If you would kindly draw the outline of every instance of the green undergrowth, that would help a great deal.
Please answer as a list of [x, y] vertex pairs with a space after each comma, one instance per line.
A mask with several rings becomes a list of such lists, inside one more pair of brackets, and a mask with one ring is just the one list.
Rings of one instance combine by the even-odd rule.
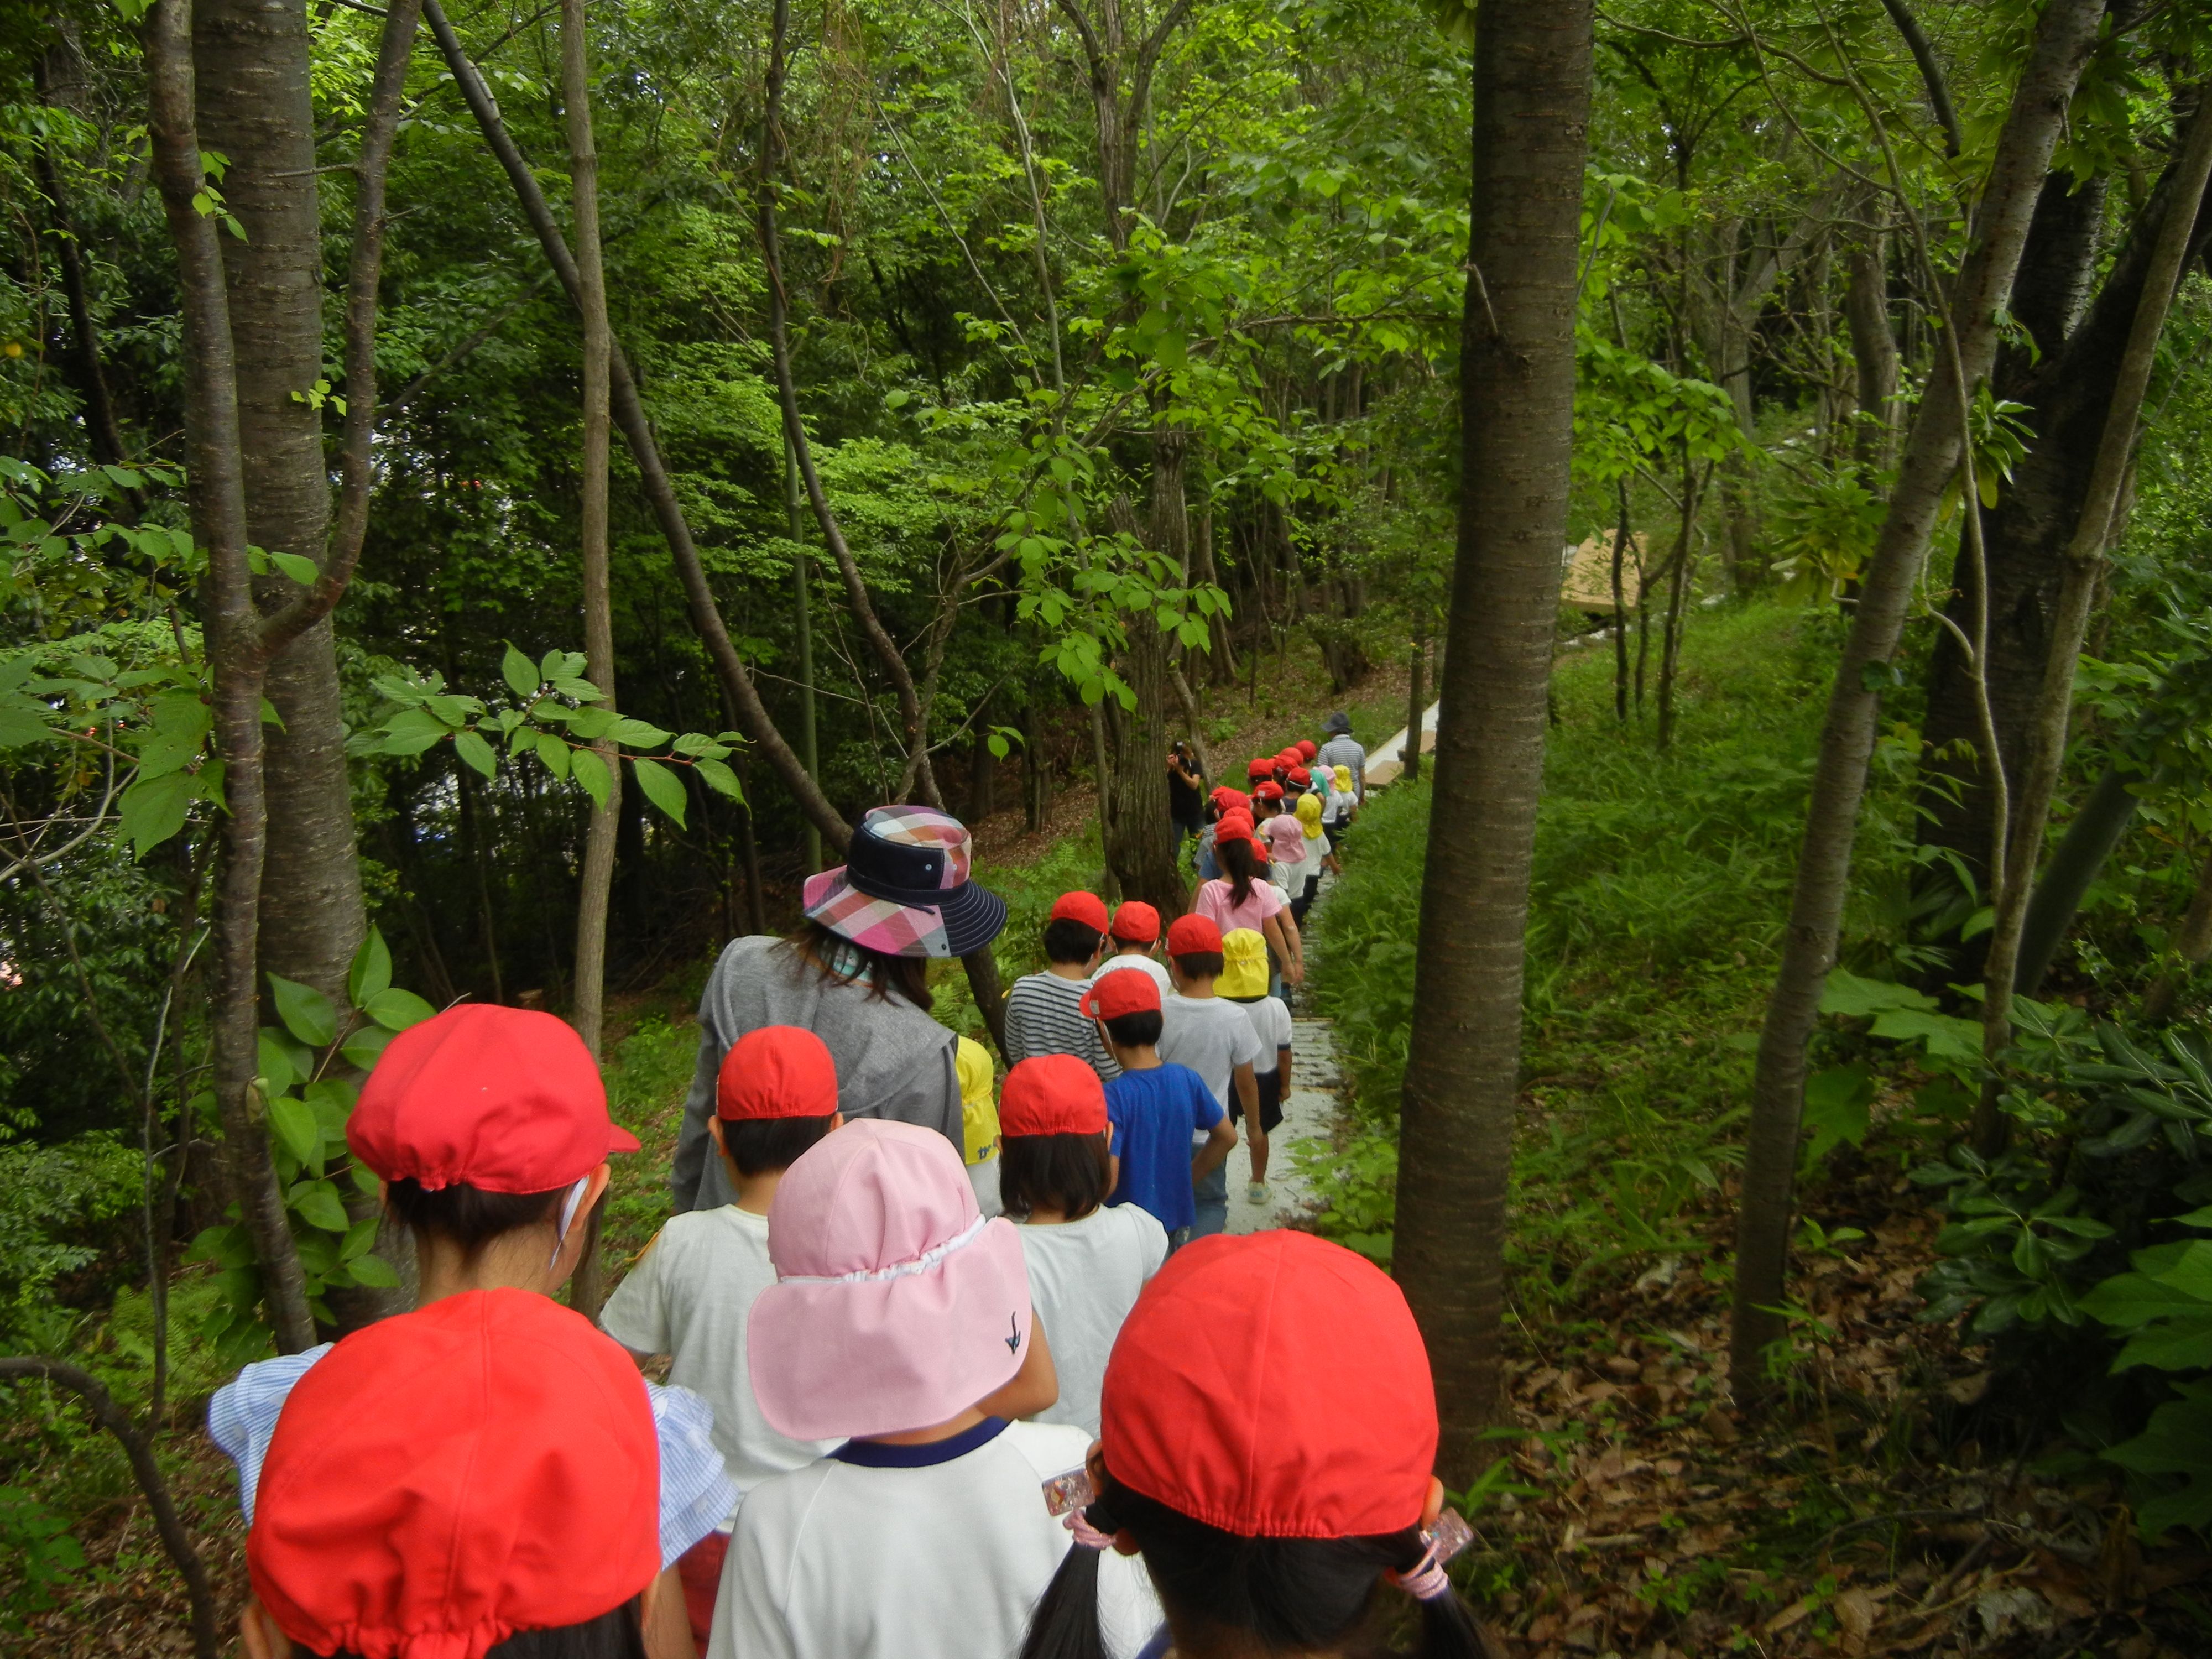
[[[1523, 1110], [1516, 1146], [1509, 1257], [1527, 1310], [1562, 1304], [1609, 1267], [1697, 1249], [1683, 1212], [1738, 1159], [1753, 1036], [1774, 967], [1834, 642], [1825, 615], [1757, 604], [1698, 617], [1686, 637], [1674, 746], [1657, 751], [1651, 709], [1624, 724], [1614, 717], [1612, 654], [1602, 647], [1564, 653], [1557, 672], [1533, 876], [1523, 1057]], [[1314, 977], [1320, 1011], [1332, 1017], [1353, 1102], [1353, 1132], [1318, 1172], [1328, 1206], [1322, 1229], [1387, 1261], [1392, 1226], [1396, 1110], [1410, 1024], [1431, 793], [1426, 781], [1383, 792], [1360, 817], [1338, 886], [1316, 919]], [[1869, 815], [1870, 867], [1888, 857], [1887, 772]]]

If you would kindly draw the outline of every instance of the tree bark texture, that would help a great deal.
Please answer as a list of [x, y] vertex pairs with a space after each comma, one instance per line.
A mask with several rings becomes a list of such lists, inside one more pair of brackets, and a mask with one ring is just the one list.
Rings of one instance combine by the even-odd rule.
[[[1149, 902], [1170, 917], [1182, 910], [1187, 892], [1177, 865], [1176, 836], [1170, 812], [1165, 763], [1171, 736], [1166, 714], [1169, 642], [1150, 611], [1125, 616], [1127, 641], [1119, 668], [1135, 695], [1135, 706], [1122, 714], [1114, 764], [1112, 819], [1106, 852], [1121, 897]], [[1183, 436], [1178, 433], [1164, 434], [1154, 444], [1150, 540], [1172, 560], [1179, 558], [1186, 538], [1183, 495]], [[1109, 507], [1109, 520], [1114, 529], [1137, 534], [1136, 520], [1127, 498], [1117, 496]]]
[[[2046, 662], [2027, 738], [2026, 759], [2006, 837], [2004, 879], [1997, 893], [1984, 976], [1984, 1047], [1992, 1063], [2010, 1042], [2010, 1006], [2027, 901], [2067, 745], [2076, 671], [2094, 594], [2130, 467], [2160, 337], [2196, 238], [2197, 215], [2212, 168], [2212, 100], [2203, 100], [2191, 121], [2185, 151], [2166, 182], [2166, 199], [2074, 530], [2065, 550]], [[1987, 1157], [2001, 1152], [2007, 1128], [1993, 1082], [1984, 1089], [1975, 1122], [1976, 1140]]]
[[1912, 425], [1886, 519], [1871, 555], [1826, 708], [1780, 963], [1761, 1031], [1738, 1222], [1730, 1367], [1738, 1398], [1748, 1400], [1763, 1386], [1763, 1352], [1784, 1328], [1778, 1309], [1784, 1297], [1807, 1055], [1826, 975], [1834, 959], [1860, 806], [1880, 717], [1879, 681], [1897, 651], [1942, 502], [1963, 458], [1966, 399], [1989, 373], [1996, 353], [1997, 314], [2004, 307], [2072, 93], [2097, 39], [2104, 0], [2053, 0], [2045, 9], [1998, 141], [1965, 262], [1951, 296], [1951, 344], [1940, 357]]
[[1844, 313], [1855, 362], [1856, 410], [1853, 437], [1853, 457], [1865, 474], [1887, 471], [1893, 456], [1899, 372], [1899, 356], [1888, 309], [1887, 234], [1877, 229], [1853, 246], [1848, 254]]
[[[835, 848], [843, 849], [851, 830], [773, 721], [731, 639], [626, 358], [617, 341], [611, 343], [611, 412], [639, 469], [649, 507], [668, 547], [684, 591], [690, 616], [744, 733], [758, 746], [807, 819]], [[423, 0], [423, 15], [487, 143], [504, 171], [550, 264], [574, 304], [580, 303], [580, 280], [574, 257], [532, 168], [507, 131], [489, 92], [437, 0]]]
[[[331, 501], [320, 412], [308, 397], [323, 374], [323, 254], [305, 0], [198, 0], [193, 26], [200, 144], [229, 158], [221, 189], [246, 236], [221, 235], [237, 367], [237, 398], [249, 542], [324, 562]], [[367, 929], [354, 831], [332, 625], [325, 614], [269, 661], [264, 690], [279, 718], [264, 734], [268, 828], [260, 884], [260, 967], [308, 985], [344, 1006], [346, 972]], [[289, 578], [274, 573], [254, 580], [256, 605], [265, 616], [283, 611], [301, 592]]]
[[223, 1133], [222, 1171], [262, 1267], [264, 1294], [280, 1350], [297, 1352], [314, 1341], [313, 1322], [273, 1164], [256, 1079], [258, 1074], [258, 931], [268, 821], [263, 785], [263, 661], [246, 556], [248, 533], [234, 346], [216, 224], [193, 204], [202, 178], [190, 0], [158, 0], [145, 19], [149, 136], [167, 229], [177, 252], [183, 307], [184, 395], [191, 531], [208, 556], [201, 601], [212, 686], [215, 745], [225, 765], [225, 800], [216, 902], [211, 1071]]
[[1426, 666], [1427, 641], [1425, 634], [1418, 634], [1410, 644], [1409, 662], [1408, 712], [1406, 745], [1401, 756], [1401, 777], [1407, 781], [1417, 781], [1420, 775], [1426, 702], [1425, 671]]
[[1498, 1419], [1504, 1204], [1518, 1085], [1527, 906], [1570, 476], [1577, 249], [1591, 85], [1593, 12], [1589, 0], [1483, 0], [1476, 12], [1470, 238], [1462, 348], [1462, 480], [1457, 546], [1440, 694], [1450, 714], [1439, 731], [1425, 874], [1412, 1039], [1402, 1095], [1395, 1270], [1422, 1328], [1432, 1362], [1443, 1428], [1439, 1471], [1450, 1486], [1469, 1480], [1488, 1461], [1481, 1431]]

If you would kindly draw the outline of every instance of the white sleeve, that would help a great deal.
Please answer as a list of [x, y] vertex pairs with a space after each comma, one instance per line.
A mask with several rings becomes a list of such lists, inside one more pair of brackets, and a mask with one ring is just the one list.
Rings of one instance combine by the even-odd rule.
[[601, 1311], [600, 1326], [608, 1334], [633, 1352], [651, 1355], [673, 1352], [666, 1311], [663, 1266], [667, 1230], [665, 1225], [617, 1286]]
[[1276, 1036], [1273, 1046], [1278, 1049], [1291, 1048], [1293, 1037], [1293, 1024], [1287, 1008], [1280, 998], [1270, 998]]
[[712, 1441], [713, 1412], [707, 1401], [684, 1387], [647, 1384], [659, 1452], [659, 1535], [664, 1566], [671, 1565], [708, 1534], [720, 1528], [728, 1515], [740, 1505], [740, 1495], [727, 1474], [721, 1455]]
[[1132, 1215], [1143, 1267], [1142, 1278], [1148, 1281], [1163, 1265], [1168, 1253], [1168, 1241], [1166, 1232], [1158, 1219], [1137, 1204], [1121, 1206], [1116, 1212]]
[[1252, 1064], [1257, 1070], [1261, 1052], [1260, 1040], [1249, 1019], [1239, 1018], [1234, 1030], [1231, 1065]]
[[283, 1407], [298, 1380], [334, 1346], [326, 1342], [294, 1355], [278, 1357], [245, 1366], [237, 1378], [217, 1391], [209, 1404], [209, 1434], [236, 1465], [241, 1513], [250, 1529], [259, 1476]]
[[739, 1514], [720, 1580], [706, 1659], [798, 1659], [798, 1648], [778, 1596], [782, 1571], [770, 1563], [763, 1528], [751, 1519], [759, 1512], [749, 1504]]

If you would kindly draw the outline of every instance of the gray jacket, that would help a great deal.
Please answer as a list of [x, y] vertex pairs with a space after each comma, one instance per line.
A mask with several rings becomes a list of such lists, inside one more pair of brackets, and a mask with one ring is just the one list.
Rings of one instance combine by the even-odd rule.
[[700, 1048], [671, 1174], [675, 1210], [713, 1209], [735, 1197], [708, 1133], [722, 1058], [737, 1038], [759, 1027], [781, 1024], [810, 1029], [823, 1040], [837, 1067], [840, 1108], [848, 1118], [890, 1118], [941, 1132], [958, 1152], [963, 1147], [962, 1100], [956, 1071], [956, 1034], [903, 999], [876, 997], [865, 983], [826, 979], [812, 963], [774, 936], [748, 936], [728, 944], [710, 977], [699, 1004]]

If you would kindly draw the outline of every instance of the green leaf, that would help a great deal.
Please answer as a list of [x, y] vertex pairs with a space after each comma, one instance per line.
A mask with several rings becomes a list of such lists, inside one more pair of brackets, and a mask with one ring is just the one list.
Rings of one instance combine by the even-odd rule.
[[568, 744], [550, 732], [538, 732], [535, 738], [536, 751], [540, 760], [556, 777], [565, 780], [570, 775], [572, 751]]
[[362, 1012], [388, 1031], [399, 1032], [434, 1016], [435, 1009], [417, 994], [398, 988], [389, 988], [363, 1003]]
[[449, 735], [447, 725], [426, 708], [407, 708], [387, 722], [376, 744], [380, 752], [398, 756], [410, 756], [423, 752]]
[[339, 1052], [348, 1064], [365, 1072], [373, 1069], [393, 1033], [379, 1025], [368, 1025], [350, 1033], [341, 1044]]
[[496, 756], [490, 744], [475, 730], [465, 730], [455, 735], [454, 748], [458, 757], [489, 780], [495, 777], [497, 768]]
[[1806, 1153], [1808, 1159], [1818, 1161], [1839, 1144], [1862, 1146], [1869, 1131], [1870, 1106], [1875, 1097], [1875, 1081], [1869, 1067], [1856, 1065], [1829, 1068], [1810, 1077], [1805, 1085], [1803, 1124], [1813, 1134]]
[[337, 1025], [336, 1011], [327, 998], [315, 989], [272, 974], [266, 975], [279, 1018], [295, 1038], [312, 1048], [325, 1048], [336, 1040]]
[[380, 1226], [380, 1217], [370, 1216], [352, 1224], [348, 1230], [339, 1250], [340, 1260], [350, 1262], [371, 1249], [375, 1243]]
[[647, 798], [682, 828], [685, 826], [686, 796], [682, 784], [666, 767], [651, 760], [637, 757], [632, 763], [635, 777]]
[[327, 1180], [318, 1180], [295, 1187], [288, 1200], [292, 1210], [316, 1227], [328, 1232], [344, 1233], [351, 1224], [351, 1219], [347, 1214], [336, 1186]]
[[132, 844], [135, 855], [142, 860], [150, 849], [178, 834], [185, 825], [196, 787], [191, 775], [174, 771], [166, 775], [136, 781], [119, 797], [119, 831]]
[[391, 985], [392, 963], [389, 949], [379, 929], [373, 924], [356, 952], [349, 972], [348, 988], [349, 1001], [357, 1008]]
[[1983, 1032], [1978, 1022], [1953, 1016], [1900, 1008], [1877, 1015], [1871, 1028], [1874, 1035], [1901, 1041], [1920, 1041], [1932, 1059], [1968, 1065], [1977, 1064], [1983, 1056]]
[[605, 763], [596, 753], [589, 750], [580, 749], [571, 751], [570, 763], [574, 780], [585, 791], [596, 806], [605, 806], [609, 796], [611, 781]]
[[0, 749], [19, 747], [47, 740], [56, 735], [47, 723], [48, 707], [31, 698], [17, 696], [0, 698]]
[[289, 1051], [279, 1033], [263, 1027], [258, 1034], [258, 1067], [264, 1095], [274, 1097], [287, 1091], [301, 1076], [295, 1071]]
[[1820, 1005], [1820, 1013], [1866, 1018], [1893, 1010], [1936, 1011], [1939, 1006], [1937, 999], [1902, 985], [1864, 979], [1839, 968], [1829, 971]]
[[702, 759], [696, 763], [696, 769], [702, 781], [710, 788], [726, 798], [742, 803], [744, 798], [739, 781], [732, 769], [720, 760]]
[[672, 733], [641, 720], [624, 716], [614, 720], [605, 734], [622, 745], [631, 748], [657, 748], [669, 742]]
[[396, 1271], [380, 1257], [373, 1254], [366, 1254], [349, 1259], [346, 1265], [356, 1281], [360, 1285], [380, 1288], [395, 1288], [400, 1282]]
[[539, 670], [534, 663], [509, 642], [502, 658], [501, 671], [504, 679], [517, 697], [527, 701], [535, 696], [541, 683]]
[[270, 563], [294, 581], [302, 586], [313, 586], [321, 573], [314, 560], [300, 555], [278, 552], [268, 554]]
[[283, 1146], [303, 1164], [311, 1163], [319, 1156], [322, 1142], [321, 1130], [313, 1110], [299, 1097], [287, 1094], [270, 1099], [267, 1104], [269, 1123]]
[[2134, 1330], [2169, 1316], [2195, 1316], [2207, 1310], [2207, 1303], [2140, 1273], [2126, 1273], [2102, 1280], [2081, 1298], [2080, 1307], [2101, 1322], [2118, 1329]]

